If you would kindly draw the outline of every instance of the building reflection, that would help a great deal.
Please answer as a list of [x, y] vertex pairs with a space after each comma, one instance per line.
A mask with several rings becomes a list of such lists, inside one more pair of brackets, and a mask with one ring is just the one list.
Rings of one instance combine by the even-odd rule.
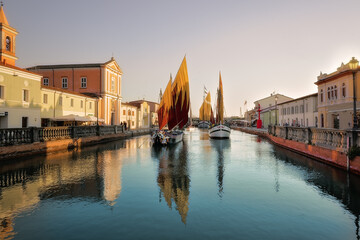
[[13, 220], [17, 215], [35, 208], [42, 199], [63, 199], [80, 198], [84, 201], [102, 201], [110, 206], [113, 206], [121, 191], [121, 184], [122, 154], [126, 155], [129, 154], [127, 149], [120, 151], [115, 151], [127, 147], [125, 140], [108, 144], [85, 148], [84, 151], [80, 150], [53, 154], [28, 160], [1, 165], [0, 172], [0, 239], [7, 239], [14, 235], [14, 227]]
[[160, 189], [159, 200], [160, 202], [163, 197], [171, 210], [175, 202], [175, 207], [181, 217], [182, 222], [186, 225], [186, 220], [189, 207], [189, 195], [190, 179], [188, 171], [187, 147], [186, 142], [182, 142], [177, 144], [173, 146], [170, 146], [166, 149], [157, 149], [153, 150], [158, 157], [159, 163], [157, 182]]
[[342, 171], [334, 167], [326, 165], [322, 163], [276, 146], [274, 146], [274, 156], [279, 160], [292, 165], [298, 168], [305, 172], [304, 181], [316, 187], [321, 192], [334, 197], [345, 206], [345, 208], [351, 212], [355, 217], [354, 223], [356, 228], [356, 233], [357, 239], [360, 239], [359, 230], [360, 200], [360, 185], [356, 184], [360, 182], [360, 177], [356, 175], [350, 174], [345, 171]]
[[226, 139], [220, 140], [212, 139], [210, 140], [211, 144], [211, 147], [216, 150], [217, 156], [217, 174], [218, 194], [221, 199], [222, 198], [224, 191], [223, 181], [224, 177], [224, 170], [225, 172], [224, 163], [224, 149], [225, 151], [230, 148], [231, 144], [231, 143], [230, 139]]

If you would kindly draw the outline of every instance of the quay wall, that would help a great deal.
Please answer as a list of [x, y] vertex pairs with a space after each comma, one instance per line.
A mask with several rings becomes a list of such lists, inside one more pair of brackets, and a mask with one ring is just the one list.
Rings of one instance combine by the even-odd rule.
[[[322, 162], [342, 169], [347, 170], [348, 159], [346, 153], [339, 151], [309, 144], [292, 140], [286, 139], [269, 134], [268, 132], [249, 129], [250, 128], [234, 128], [234, 129], [251, 134], [256, 135], [267, 138], [274, 144], [289, 150], [293, 151], [311, 158]], [[353, 159], [354, 160], [349, 160], [349, 171], [355, 174], [360, 175], [360, 157], [358, 156]]]
[[76, 148], [81, 148], [87, 146], [113, 141], [130, 138], [136, 136], [144, 135], [152, 133], [152, 129], [143, 129], [141, 130], [128, 131], [123, 133], [112, 134], [99, 136], [92, 136], [76, 138], [66, 139], [62, 139], [40, 142], [36, 142], [27, 144], [13, 145], [0, 147], [0, 161], [4, 160], [8, 160], [16, 158], [29, 156], [33, 155], [44, 154], [54, 152], [68, 150]]

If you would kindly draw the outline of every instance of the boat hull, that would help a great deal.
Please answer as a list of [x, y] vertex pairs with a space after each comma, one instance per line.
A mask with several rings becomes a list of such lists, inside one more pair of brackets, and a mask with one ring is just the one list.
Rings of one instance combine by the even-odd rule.
[[231, 129], [228, 127], [224, 125], [220, 124], [215, 126], [210, 129], [209, 130], [209, 134], [210, 138], [227, 139], [230, 137]]
[[153, 145], [158, 146], [163, 146], [175, 144], [182, 141], [183, 139], [183, 135], [184, 135], [183, 131], [158, 131], [152, 134], [152, 141]]
[[210, 126], [209, 122], [203, 121], [201, 121], [200, 123], [199, 121], [198, 128], [204, 128], [208, 129]]

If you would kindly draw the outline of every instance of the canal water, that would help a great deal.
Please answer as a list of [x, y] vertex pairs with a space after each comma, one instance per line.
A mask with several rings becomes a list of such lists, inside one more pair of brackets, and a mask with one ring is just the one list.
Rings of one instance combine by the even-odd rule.
[[232, 130], [231, 140], [209, 140], [206, 130], [187, 131], [183, 142], [168, 148], [151, 148], [150, 135], [95, 146], [73, 151], [23, 159], [14, 163], [0, 163], [0, 239], [359, 239], [360, 189], [360, 178], [342, 171], [272, 145], [263, 138]]

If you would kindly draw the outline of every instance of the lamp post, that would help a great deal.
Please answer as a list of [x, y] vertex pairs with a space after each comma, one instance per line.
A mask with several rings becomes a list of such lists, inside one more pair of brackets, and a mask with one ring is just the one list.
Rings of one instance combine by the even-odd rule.
[[356, 111], [356, 74], [359, 63], [359, 61], [353, 57], [352, 58], [349, 63], [349, 66], [352, 71], [353, 77], [353, 145], [355, 145], [356, 141], [356, 134], [355, 130], [359, 129], [358, 128], [358, 121]]
[[276, 94], [275, 99], [275, 127], [277, 124], [277, 105], [278, 97]]

